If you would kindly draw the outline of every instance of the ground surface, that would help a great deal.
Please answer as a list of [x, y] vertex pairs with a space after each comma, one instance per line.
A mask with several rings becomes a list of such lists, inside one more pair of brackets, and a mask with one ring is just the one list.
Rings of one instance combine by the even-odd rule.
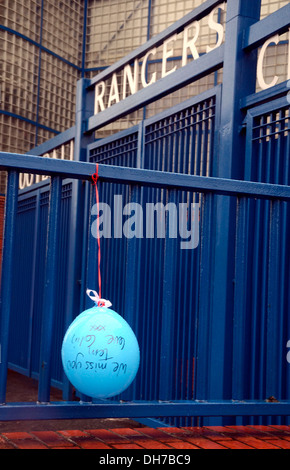
[[[124, 449], [158, 449], [177, 450], [181, 452], [186, 449], [190, 450], [199, 449], [242, 449], [246, 450], [255, 449], [270, 449], [275, 450], [290, 449], [290, 426], [246, 426], [176, 427], [164, 427], [155, 429], [143, 425], [131, 419], [88, 419], [86, 420], [19, 421], [6, 422], [0, 421], [0, 449]], [[7, 402], [20, 402], [37, 401], [37, 382], [14, 372], [9, 371], [7, 393]], [[57, 401], [62, 399], [60, 390], [51, 389], [51, 401]]]

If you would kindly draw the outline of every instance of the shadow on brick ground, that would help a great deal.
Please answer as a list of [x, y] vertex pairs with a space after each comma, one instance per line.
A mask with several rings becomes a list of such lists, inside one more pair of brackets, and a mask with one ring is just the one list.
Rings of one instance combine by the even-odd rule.
[[[106, 419], [88, 419], [84, 420], [78, 419], [54, 420], [45, 420], [5, 421], [0, 421], [0, 433], [8, 432], [35, 431], [40, 431], [44, 430], [48, 431], [82, 429], [98, 429], [121, 428], [134, 428], [143, 427], [143, 425], [133, 420], [125, 418], [123, 419], [115, 419], [110, 418]], [[37, 402], [38, 382], [35, 380], [10, 370], [8, 374], [6, 402]], [[61, 391], [52, 387], [51, 390], [51, 401], [62, 401]]]

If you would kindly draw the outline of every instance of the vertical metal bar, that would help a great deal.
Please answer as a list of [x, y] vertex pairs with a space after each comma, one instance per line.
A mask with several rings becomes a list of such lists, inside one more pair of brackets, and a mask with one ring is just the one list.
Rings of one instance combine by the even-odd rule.
[[[69, 232], [68, 262], [67, 269], [66, 290], [63, 294], [65, 297], [65, 313], [64, 328], [66, 330], [75, 317], [80, 313], [79, 307], [80, 301], [80, 287], [81, 259], [80, 255], [81, 251], [81, 245], [83, 233], [83, 192], [82, 183], [76, 179], [72, 184], [71, 207], [70, 211]], [[71, 399], [72, 389], [64, 373], [63, 375], [63, 398], [67, 400]]]
[[280, 306], [281, 301], [280, 294], [280, 287], [281, 279], [279, 274], [281, 250], [280, 239], [279, 235], [280, 229], [280, 211], [281, 201], [272, 201], [270, 215], [270, 238], [269, 243], [268, 288], [267, 317], [267, 340], [266, 363], [267, 370], [266, 373], [266, 398], [273, 396], [280, 399], [281, 376], [279, 378], [279, 369], [278, 365], [281, 360], [281, 350], [279, 347], [279, 326], [281, 309]]
[[[171, 398], [173, 389], [173, 382], [176, 356], [176, 352], [173, 347], [174, 329], [175, 302], [177, 293], [176, 290], [176, 238], [169, 238], [170, 222], [170, 215], [168, 212], [167, 217], [165, 247], [163, 278], [163, 292], [161, 332], [160, 361], [159, 394], [159, 400], [167, 400]], [[168, 203], [176, 202], [177, 192], [176, 190], [170, 190], [168, 196]]]
[[202, 135], [201, 131], [201, 127], [200, 110], [201, 106], [200, 102], [197, 106], [197, 110], [195, 118], [196, 120], [195, 127], [196, 125], [196, 155], [195, 153], [196, 158], [195, 167], [195, 171], [197, 175], [201, 175], [201, 141]]
[[[88, 209], [87, 207], [88, 217], [86, 223], [88, 224], [87, 233], [85, 233], [84, 245], [83, 256], [86, 256], [86, 266], [85, 264], [86, 272], [86, 276], [85, 276], [87, 288], [93, 288], [92, 286], [96, 279], [98, 278], [97, 273], [97, 263], [95, 262], [97, 250], [97, 241], [91, 234], [91, 229], [90, 225], [91, 221], [91, 217], [90, 212], [92, 207], [95, 203], [95, 192], [94, 188], [91, 184], [87, 189], [88, 192], [87, 197]], [[92, 304], [88, 297], [85, 293], [85, 289], [82, 289], [83, 307], [81, 308], [85, 309], [90, 308]]]
[[[140, 284], [141, 257], [140, 248], [140, 241], [134, 237], [127, 240], [126, 265], [125, 299], [124, 304], [124, 317], [133, 330], [138, 340], [139, 320], [140, 320], [137, 312]], [[138, 136], [138, 146], [136, 164], [137, 168], [141, 168], [144, 163], [144, 124], [140, 122]], [[136, 185], [131, 188], [130, 202], [139, 204], [143, 193], [143, 189]], [[127, 399], [132, 399], [132, 397], [136, 398], [136, 390], [137, 382], [135, 380], [129, 389], [122, 394], [122, 398]]]
[[246, 397], [247, 389], [247, 377], [246, 368], [250, 364], [248, 356], [249, 350], [247, 343], [247, 325], [249, 319], [247, 313], [247, 293], [248, 265], [248, 222], [247, 211], [249, 200], [246, 198], [241, 198], [238, 200], [237, 221], [236, 256], [235, 257], [235, 295], [234, 310], [233, 333], [233, 362], [235, 366], [233, 369], [233, 375], [232, 398], [240, 400]]
[[41, 337], [40, 354], [39, 388], [38, 393], [38, 401], [42, 403], [47, 403], [50, 399], [50, 391], [52, 347], [54, 322], [56, 308], [57, 296], [58, 257], [59, 239], [60, 214], [61, 206], [62, 181], [60, 177], [53, 177], [51, 180], [51, 187], [48, 220], [48, 231], [46, 253], [45, 280], [42, 325]]
[[[86, 280], [80, 275], [84, 273], [84, 264], [81, 257], [87, 257], [87, 252], [81, 250], [87, 247], [87, 230], [83, 223], [87, 223], [87, 212], [88, 206], [84, 206], [85, 199], [83, 183], [80, 181], [74, 181], [73, 186], [71, 207], [68, 270], [66, 296], [65, 327], [67, 328], [76, 315], [80, 313], [81, 295], [85, 296], [86, 286], [79, 283]], [[83, 135], [84, 120], [93, 114], [93, 97], [94, 91], [86, 91], [87, 80], [83, 78], [77, 82], [76, 113], [75, 111], [76, 119], [74, 147], [74, 160], [79, 161], [87, 161], [87, 145], [94, 140], [94, 134]], [[70, 399], [73, 390], [65, 375], [63, 375], [63, 399]], [[85, 0], [84, 11], [85, 25], [87, 20], [87, 12], [88, 4]], [[85, 51], [83, 47], [82, 64], [82, 75], [84, 70]], [[85, 39], [85, 27], [84, 25], [83, 39]]]
[[12, 284], [12, 277], [14, 258], [15, 231], [18, 196], [18, 184], [19, 174], [15, 171], [10, 171], [8, 175], [6, 200], [5, 207], [4, 231], [3, 244], [2, 270], [1, 277], [1, 287], [0, 316], [1, 320], [0, 341], [0, 404], [5, 403], [6, 399], [7, 373], [8, 363], [9, 326], [10, 322], [11, 300], [13, 287]]
[[32, 342], [33, 330], [33, 318], [34, 304], [36, 284], [36, 270], [37, 254], [39, 247], [39, 243], [38, 239], [39, 233], [39, 223], [40, 201], [40, 192], [38, 189], [36, 196], [36, 201], [34, 225], [34, 242], [32, 260], [32, 273], [31, 290], [30, 305], [30, 309], [29, 320], [30, 318], [29, 333], [28, 345], [29, 351], [28, 362], [28, 366], [29, 376], [31, 373], [31, 363], [33, 346]]
[[[217, 177], [240, 179], [243, 175], [244, 149], [244, 138], [239, 131], [244, 117], [240, 109], [240, 99], [255, 91], [255, 68], [256, 58], [255, 54], [246, 54], [242, 48], [242, 31], [260, 18], [260, 1], [252, 2], [248, 0], [228, 0], [227, 5], [226, 30], [223, 76], [223, 92], [221, 104]], [[211, 359], [204, 373], [208, 378], [208, 396], [203, 398], [214, 399], [225, 399], [231, 396], [232, 376], [231, 356], [232, 352], [232, 339], [230, 333], [232, 329], [233, 285], [232, 281], [234, 274], [235, 214], [235, 200], [221, 196], [216, 199], [216, 209], [217, 213], [215, 236], [214, 269], [211, 297], [211, 321], [208, 325], [208, 333], [211, 337], [208, 354]], [[220, 424], [225, 421], [217, 419], [211, 419], [210, 424]]]
[[[138, 314], [138, 303], [140, 284], [140, 275], [139, 275], [141, 267], [140, 262], [140, 241], [135, 237], [127, 239], [126, 268], [125, 299], [124, 304], [124, 315], [125, 319], [133, 330], [138, 340], [139, 319]], [[123, 392], [122, 397], [123, 399], [127, 400], [136, 398], [136, 379], [129, 389]], [[130, 201], [132, 203], [140, 202], [140, 196], [141, 188], [137, 186], [132, 187]]]
[[212, 272], [213, 248], [215, 244], [213, 231], [214, 217], [214, 206], [215, 198], [213, 194], [204, 194], [202, 197], [201, 212], [202, 212], [201, 219], [200, 254], [200, 277], [199, 308], [197, 321], [198, 323], [195, 368], [194, 394], [196, 399], [202, 400], [207, 398], [209, 391], [209, 384], [210, 378], [206, 372], [209, 367], [211, 357], [209, 347], [211, 338], [209, 336], [209, 327], [211, 320], [211, 298], [210, 294], [212, 287]]
[[[87, 260], [90, 231], [89, 217], [90, 205], [90, 190], [91, 190], [89, 182], [85, 182], [84, 193], [85, 191], [84, 198], [84, 202], [83, 235], [81, 253], [82, 253], [81, 266], [81, 282], [83, 286], [87, 286], [87, 266], [88, 258]], [[85, 289], [81, 289], [80, 306], [80, 311], [85, 310], [86, 306], [86, 298]]]

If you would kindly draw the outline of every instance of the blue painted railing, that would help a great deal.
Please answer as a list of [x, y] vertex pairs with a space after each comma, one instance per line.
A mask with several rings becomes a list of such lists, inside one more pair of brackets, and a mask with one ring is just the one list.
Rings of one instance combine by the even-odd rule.
[[[32, 404], [7, 403], [0, 408], [0, 416], [1, 420], [12, 419], [51, 419], [91, 417], [122, 417], [187, 416], [280, 415], [289, 414], [290, 401], [282, 400], [277, 403], [267, 403], [263, 401], [225, 400], [171, 400], [163, 403], [158, 401], [135, 401], [123, 404], [101, 400], [92, 404], [73, 402], [55, 402], [46, 407], [45, 403], [49, 402], [51, 363], [51, 348], [54, 317], [57, 299], [55, 287], [58, 264], [57, 256], [58, 250], [60, 197], [61, 193], [61, 179], [69, 177], [77, 179], [90, 181], [96, 166], [91, 163], [56, 160], [51, 161], [39, 157], [0, 153], [0, 168], [9, 172], [6, 206], [6, 222], [3, 263], [1, 302], [2, 314], [1, 339], [0, 390], [1, 403], [6, 403], [5, 395], [8, 361], [9, 316], [11, 299], [14, 294], [11, 282], [11, 274], [15, 260], [13, 256], [18, 187], [18, 171], [51, 175], [51, 185], [48, 226], [48, 249], [46, 259], [44, 316], [41, 352], [41, 373], [39, 379], [39, 404]], [[290, 202], [290, 186], [240, 181], [191, 175], [167, 173], [157, 171], [100, 165], [99, 170], [100, 180], [125, 184], [153, 187], [161, 187], [170, 191], [182, 190], [247, 198], [285, 201]]]

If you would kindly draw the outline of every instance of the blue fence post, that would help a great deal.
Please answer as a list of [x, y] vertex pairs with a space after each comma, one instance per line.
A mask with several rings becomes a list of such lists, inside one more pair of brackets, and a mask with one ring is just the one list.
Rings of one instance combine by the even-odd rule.
[[[167, 213], [166, 233], [164, 257], [163, 278], [162, 309], [160, 352], [160, 367], [159, 390], [159, 400], [166, 400], [172, 399], [174, 383], [174, 379], [176, 356], [176, 352], [174, 346], [174, 323], [176, 300], [176, 296], [178, 296], [178, 292], [176, 292], [176, 274], [177, 252], [177, 238], [170, 238], [170, 224], [178, 222], [170, 219], [170, 212]], [[176, 203], [177, 199], [177, 190], [170, 190], [168, 196], [168, 203]]]
[[236, 289], [235, 296], [233, 334], [233, 355], [235, 362], [238, 366], [233, 368], [233, 384], [232, 392], [235, 399], [242, 399], [246, 398], [248, 381], [247, 373], [249, 361], [249, 349], [246, 344], [247, 327], [250, 319], [246, 309], [247, 305], [247, 298], [248, 290], [247, 279], [249, 259], [248, 233], [249, 227], [249, 213], [251, 201], [246, 198], [239, 198], [237, 206], [237, 222], [236, 245], [235, 257], [236, 261], [235, 272], [235, 287]]
[[213, 282], [212, 261], [214, 249], [214, 242], [212, 239], [214, 232], [215, 202], [215, 198], [214, 194], [203, 194], [201, 201], [201, 217], [200, 240], [200, 278], [199, 282], [200, 288], [199, 300], [197, 337], [196, 356], [194, 376], [194, 396], [198, 399], [202, 399], [208, 396], [209, 392], [209, 386], [210, 378], [206, 371], [210, 369], [211, 354], [210, 353], [211, 346], [210, 345], [211, 337], [209, 334], [209, 327], [211, 319], [211, 291]]
[[[217, 176], [224, 178], [233, 178], [242, 179], [244, 162], [245, 148], [244, 136], [240, 133], [243, 117], [240, 107], [241, 98], [255, 92], [256, 72], [256, 52], [244, 52], [243, 47], [243, 30], [260, 19], [260, 1], [244, 0], [228, 0], [227, 7], [223, 76], [223, 83], [220, 116], [220, 126], [218, 138], [218, 153]], [[234, 284], [235, 212], [235, 199], [222, 196], [216, 196], [215, 250], [213, 257], [213, 273], [211, 293], [212, 298], [209, 315], [204, 317], [200, 317], [200, 329], [208, 328], [208, 333], [211, 338], [208, 354], [210, 358], [208, 370], [203, 371], [208, 377], [208, 396], [200, 396], [203, 389], [202, 384], [197, 384], [197, 399], [226, 399], [231, 397], [232, 387], [231, 373], [232, 369], [232, 319]], [[199, 357], [203, 352], [203, 345], [199, 343]], [[217, 420], [211, 420], [210, 424], [216, 424]], [[207, 326], [201, 324], [205, 321], [209, 322]]]
[[40, 218], [40, 190], [38, 190], [36, 196], [36, 201], [34, 221], [34, 244], [32, 258], [32, 267], [33, 265], [32, 273], [31, 292], [29, 314], [30, 323], [29, 332], [29, 348], [28, 367], [29, 375], [31, 375], [32, 369], [32, 354], [33, 349], [32, 345], [33, 329], [34, 305], [37, 285], [36, 271], [37, 255], [39, 248], [39, 240]]
[[[81, 303], [80, 298], [87, 288], [84, 284], [85, 279], [82, 279], [82, 257], [88, 256], [86, 252], [82, 252], [83, 246], [83, 239], [86, 233], [86, 228], [84, 225], [84, 207], [86, 186], [90, 183], [84, 183], [76, 179], [73, 183], [70, 223], [68, 270], [66, 293], [65, 330], [72, 321], [80, 312], [80, 307]], [[80, 79], [77, 84], [76, 111], [75, 136], [74, 149], [74, 161], [86, 161], [88, 144], [94, 140], [94, 133], [84, 134], [84, 130], [86, 119], [93, 114], [94, 94], [93, 90], [87, 91], [87, 79]], [[63, 375], [63, 398], [67, 400], [72, 399], [72, 387], [64, 373]]]
[[44, 296], [42, 318], [41, 342], [40, 349], [40, 363], [39, 380], [38, 401], [42, 403], [47, 403], [50, 399], [51, 365], [52, 353], [52, 345], [54, 330], [54, 322], [57, 298], [58, 255], [60, 230], [60, 217], [61, 205], [62, 181], [60, 177], [51, 177], [51, 185], [48, 220], [48, 232], [46, 254]]
[[285, 230], [285, 225], [283, 228], [282, 213], [282, 201], [272, 201], [270, 208], [269, 245], [269, 258], [268, 263], [269, 269], [267, 291], [267, 323], [266, 342], [267, 348], [266, 353], [266, 357], [265, 398], [273, 396], [277, 399], [282, 399], [283, 395], [281, 358], [284, 345], [281, 342], [283, 337], [282, 333], [283, 329], [283, 317], [281, 314], [281, 304], [282, 306], [285, 298], [281, 294], [280, 287], [284, 280], [281, 274], [281, 265], [284, 261], [285, 256], [281, 256], [283, 244], [281, 242], [281, 228]]
[[[1, 321], [0, 340], [0, 404], [5, 403], [6, 399], [7, 376], [8, 360], [9, 330], [10, 322], [11, 300], [13, 287], [12, 284], [12, 277], [14, 258], [15, 231], [18, 197], [18, 187], [19, 175], [17, 171], [11, 171], [8, 173], [7, 192], [5, 206], [5, 217], [4, 228], [3, 251], [1, 281], [1, 286], [0, 317]], [[19, 299], [20, 305], [21, 308], [21, 299]]]
[[[124, 317], [135, 333], [138, 341], [139, 316], [137, 312], [141, 275], [140, 277], [141, 264], [140, 241], [134, 237], [127, 240], [126, 269], [125, 302], [124, 300]], [[139, 125], [138, 136], [138, 149], [136, 167], [139, 168], [144, 168], [144, 124], [142, 121]], [[140, 203], [144, 189], [137, 185], [133, 185], [130, 189], [130, 203]], [[122, 399], [127, 400], [134, 399], [136, 398], [137, 380], [135, 379], [130, 387], [122, 393]]]

